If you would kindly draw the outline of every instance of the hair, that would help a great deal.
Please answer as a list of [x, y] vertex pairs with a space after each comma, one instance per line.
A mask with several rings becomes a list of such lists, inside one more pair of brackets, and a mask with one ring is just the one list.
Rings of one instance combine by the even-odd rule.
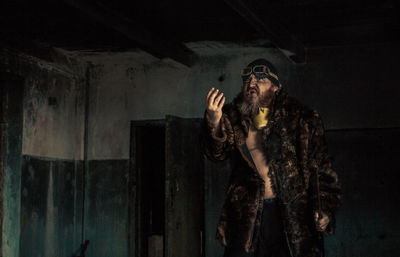
[[244, 79], [243, 82], [242, 90], [239, 92], [235, 98], [236, 105], [239, 112], [243, 115], [251, 117], [254, 115], [258, 114], [260, 106], [261, 107], [268, 106], [272, 103], [272, 99], [277, 92], [278, 91], [272, 91], [275, 86], [279, 91], [279, 87], [271, 81], [271, 88], [261, 95], [259, 95], [259, 99], [256, 103], [250, 102], [247, 98], [247, 93], [245, 90], [250, 81]]
[[251, 103], [246, 100], [243, 92], [241, 92], [240, 95], [240, 100], [237, 104], [237, 107], [240, 113], [243, 115], [251, 117], [252, 116], [258, 114], [259, 107], [261, 107], [259, 102], [253, 103]]

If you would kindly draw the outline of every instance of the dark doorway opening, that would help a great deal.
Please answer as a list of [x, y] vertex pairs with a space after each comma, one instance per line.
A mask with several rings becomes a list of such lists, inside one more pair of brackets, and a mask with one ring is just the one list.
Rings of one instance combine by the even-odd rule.
[[131, 217], [135, 217], [135, 228], [133, 232], [135, 236], [135, 255], [130, 256], [153, 257], [164, 257], [164, 242], [165, 226], [164, 227], [165, 214], [165, 126], [162, 121], [151, 121], [149, 122], [132, 122], [131, 140], [131, 163], [133, 168], [131, 173], [135, 182], [133, 186], [136, 200], [135, 206], [132, 206], [134, 210]]
[[129, 256], [142, 257], [204, 257], [204, 167], [199, 142], [200, 120], [183, 118], [167, 115], [165, 120], [151, 121], [132, 121], [131, 126], [131, 143], [129, 185]]

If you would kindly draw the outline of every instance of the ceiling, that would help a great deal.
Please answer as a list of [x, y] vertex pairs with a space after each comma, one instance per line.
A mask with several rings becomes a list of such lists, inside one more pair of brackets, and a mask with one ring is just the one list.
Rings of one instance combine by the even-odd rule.
[[117, 0], [110, 1], [102, 0], [97, 1], [83, 0], [64, 0], [56, 1], [42, 0], [32, 1], [10, 0], [1, 4], [0, 14], [2, 43], [37, 53], [46, 52], [47, 47], [58, 47], [71, 50], [125, 51], [136, 48], [141, 48], [160, 58], [169, 57], [190, 66], [198, 57], [183, 43], [208, 40], [233, 42], [245, 45], [260, 39], [266, 39], [279, 48], [287, 50], [290, 58], [296, 62], [303, 62], [307, 51], [316, 48], [388, 43], [398, 43], [400, 33], [399, 4], [396, 0], [371, 1], [320, 0], [280, 0], [223, 0], [219, 1], [205, 0], [158, 0], [135, 1]]

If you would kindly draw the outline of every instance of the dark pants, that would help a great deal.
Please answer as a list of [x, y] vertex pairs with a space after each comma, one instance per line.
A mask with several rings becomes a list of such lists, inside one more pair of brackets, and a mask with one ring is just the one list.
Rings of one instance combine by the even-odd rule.
[[235, 246], [226, 247], [225, 250], [224, 257], [290, 257], [289, 251], [287, 245], [286, 239], [284, 233], [283, 226], [277, 203], [275, 198], [272, 199], [264, 200], [264, 203], [262, 217], [260, 231], [257, 245], [255, 249], [254, 253], [247, 253], [242, 249], [235, 249]]

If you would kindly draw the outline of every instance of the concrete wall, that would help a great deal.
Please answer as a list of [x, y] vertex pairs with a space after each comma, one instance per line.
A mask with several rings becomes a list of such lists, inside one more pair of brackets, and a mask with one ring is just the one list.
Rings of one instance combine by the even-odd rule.
[[91, 241], [91, 245], [88, 249], [87, 256], [108, 256], [112, 253], [116, 256], [126, 256], [128, 249], [128, 231], [126, 226], [129, 218], [126, 206], [128, 187], [127, 181], [130, 140], [130, 121], [138, 120], [164, 119], [167, 114], [185, 117], [202, 117], [204, 110], [204, 103], [205, 95], [212, 86], [217, 87], [224, 91], [230, 102], [241, 87], [240, 69], [248, 63], [261, 55], [272, 59], [286, 77], [294, 71], [293, 66], [278, 50], [255, 47], [248, 47], [210, 42], [188, 44], [201, 56], [200, 62], [190, 68], [177, 63], [171, 60], [160, 60], [142, 51], [137, 51], [126, 53], [70, 53], [82, 62], [87, 62], [90, 68], [88, 80], [90, 85], [89, 92], [88, 148], [89, 169], [86, 179], [85, 218], [85, 237]]
[[129, 146], [129, 120], [162, 119], [168, 114], [184, 117], [202, 117], [204, 110], [204, 97], [210, 87], [215, 86], [225, 93], [229, 103], [241, 88], [240, 69], [250, 61], [260, 57], [267, 58], [277, 66], [284, 86], [290, 94], [321, 113], [327, 129], [393, 127], [400, 127], [400, 113], [393, 110], [399, 105], [396, 99], [398, 78], [395, 69], [399, 52], [394, 46], [368, 48], [360, 47], [321, 50], [308, 53], [310, 59], [308, 64], [296, 66], [285, 58], [279, 50], [208, 42], [190, 43], [189, 46], [201, 56], [200, 62], [190, 69], [168, 60], [161, 61], [143, 52], [82, 54], [81, 58], [94, 64], [91, 73], [89, 133], [89, 159], [105, 159], [128, 158]]
[[256, 47], [249, 47], [209, 42], [188, 44], [191, 48], [199, 54], [201, 58], [191, 69], [169, 60], [159, 60], [143, 52], [119, 53], [98, 53], [94, 54], [82, 53], [80, 58], [93, 64], [91, 72], [89, 131], [89, 159], [125, 159], [129, 157], [129, 124], [130, 120], [164, 119], [166, 114], [188, 117], [203, 117], [205, 96], [209, 89], [214, 86], [223, 91], [227, 97], [227, 101], [231, 101], [241, 88], [240, 70], [251, 61], [261, 56], [269, 59], [274, 62], [281, 72], [284, 84], [288, 83], [286, 78], [290, 78], [294, 70], [294, 66], [276, 49], [271, 49]]
[[400, 91], [398, 86], [400, 82], [397, 70], [400, 54], [400, 50], [397, 44], [388, 45], [358, 46], [338, 48], [331, 48], [310, 50], [308, 54], [308, 65], [297, 65], [297, 80], [290, 88], [290, 92], [309, 105], [319, 111], [328, 129], [359, 128], [383, 128], [400, 127], [400, 117], [398, 96]]
[[[166, 114], [175, 115], [187, 118], [202, 117], [204, 110], [204, 98], [210, 87], [214, 86], [224, 92], [229, 103], [241, 88], [240, 70], [249, 62], [260, 57], [267, 58], [277, 66], [283, 84], [291, 95], [319, 111], [328, 130], [328, 146], [333, 156], [337, 158], [336, 167], [344, 187], [344, 207], [338, 214], [338, 233], [327, 239], [328, 256], [377, 256], [385, 251], [387, 257], [397, 250], [396, 238], [399, 231], [399, 222], [391, 216], [392, 201], [399, 195], [394, 183], [385, 183], [394, 180], [395, 171], [393, 150], [399, 141], [399, 101], [399, 79], [395, 70], [400, 51], [393, 45], [314, 50], [308, 53], [309, 62], [304, 65], [294, 65], [276, 49], [212, 42], [198, 42], [187, 45], [200, 56], [200, 61], [190, 69], [170, 60], [160, 60], [142, 51], [119, 53], [72, 52], [60, 51], [64, 58], [55, 63], [48, 63], [31, 57], [4, 53], [0, 62], [11, 72], [25, 79], [23, 105], [22, 164], [20, 193], [21, 205], [21, 256], [67, 256], [78, 250], [82, 231], [85, 239], [91, 240], [86, 256], [126, 256], [128, 244], [128, 228], [124, 226], [129, 218], [126, 203], [127, 199], [129, 164], [130, 120], [164, 119]], [[206, 211], [206, 241], [209, 245], [208, 253], [212, 256], [222, 250], [212, 240], [215, 233], [213, 228], [219, 213], [223, 191], [220, 187], [227, 178], [206, 173], [206, 199], [210, 199]], [[382, 198], [379, 213], [370, 202], [372, 195], [375, 202]], [[87, 162], [83, 162], [85, 154], [85, 129], [87, 129]], [[383, 184], [376, 183], [375, 172], [381, 172]], [[386, 129], [373, 130], [373, 128], [394, 128], [389, 134]], [[377, 246], [365, 250], [364, 244]], [[89, 108], [85, 111], [85, 98]], [[356, 128], [362, 130], [336, 130]], [[352, 220], [362, 216], [356, 223]], [[357, 181], [362, 175], [365, 179]]]
[[82, 218], [82, 170], [84, 122], [84, 86], [79, 67], [68, 62], [65, 57], [52, 63], [18, 52], [6, 49], [1, 54], [1, 65], [3, 71], [18, 77], [22, 80], [22, 92], [18, 99], [21, 103], [21, 130], [18, 135], [22, 142], [22, 147], [14, 157], [18, 159], [21, 164], [17, 170], [12, 171], [13, 181], [4, 180], [4, 188], [15, 191], [15, 196], [6, 199], [14, 199], [12, 204], [7, 205], [7, 211], [12, 221], [5, 214], [3, 228], [3, 256], [71, 256], [79, 247], [81, 242]]
[[46, 67], [39, 63], [26, 70], [25, 77], [25, 88], [23, 106], [23, 142], [22, 146], [23, 162], [21, 192], [21, 256], [69, 256], [80, 247], [82, 236], [82, 181], [84, 133], [84, 115], [85, 85], [78, 72], [64, 63], [47, 64], [47, 67], [60, 66], [59, 70], [41, 68]]
[[[225, 93], [229, 102], [241, 88], [240, 69], [255, 58], [263, 57], [272, 61], [278, 67], [283, 84], [291, 95], [320, 112], [328, 132], [327, 138], [331, 145], [330, 152], [334, 157], [341, 156], [335, 165], [344, 187], [344, 206], [337, 216], [339, 226], [336, 235], [326, 239], [326, 244], [328, 256], [376, 256], [383, 252], [388, 256], [396, 250], [396, 232], [391, 233], [387, 232], [390, 228], [399, 231], [399, 221], [393, 224], [385, 223], [384, 220], [392, 220], [389, 212], [384, 211], [380, 212], [381, 219], [375, 218], [373, 205], [360, 205], [360, 201], [364, 203], [369, 202], [362, 190], [370, 189], [385, 200], [387, 190], [391, 190], [395, 196], [399, 191], [390, 183], [385, 190], [372, 179], [360, 180], [358, 190], [354, 186], [355, 180], [351, 178], [379, 172], [370, 167], [378, 167], [389, 172], [381, 179], [390, 181], [393, 177], [394, 167], [388, 158], [389, 148], [376, 148], [377, 141], [371, 140], [366, 144], [360, 138], [370, 138], [365, 133], [388, 143], [399, 142], [398, 133], [387, 134], [385, 128], [399, 128], [399, 103], [396, 99], [399, 94], [398, 79], [395, 69], [400, 53], [395, 45], [372, 46], [309, 50], [307, 64], [295, 65], [286, 59], [278, 50], [218, 43], [214, 42], [201, 42], [187, 44], [202, 57], [194, 67], [188, 68], [168, 60], [158, 60], [143, 52], [119, 53], [80, 53], [78, 57], [93, 64], [90, 74], [89, 156], [90, 160], [119, 160], [123, 161], [129, 159], [129, 120], [163, 119], [166, 114], [170, 114], [185, 117], [202, 117], [204, 110], [204, 97], [210, 87], [215, 86]], [[214, 224], [219, 216], [220, 204], [210, 200], [205, 212], [210, 224]], [[217, 177], [221, 183], [213, 183], [207, 178], [210, 197], [215, 200], [221, 198], [223, 191], [216, 188], [224, 184], [224, 178]], [[211, 246], [207, 250], [211, 257], [221, 252], [221, 248], [212, 242], [215, 232], [208, 224], [206, 239]], [[366, 241], [359, 238], [367, 238], [369, 245], [386, 245], [381, 247], [368, 248], [368, 251], [362, 250]], [[366, 225], [351, 222], [352, 218], [365, 216]], [[392, 202], [388, 200], [381, 202], [383, 210], [392, 208]], [[366, 169], [364, 156], [375, 154], [376, 158], [368, 159], [370, 169]], [[113, 168], [115, 176], [124, 176], [125, 172]], [[350, 147], [353, 143], [359, 145], [357, 149]], [[361, 199], [355, 199], [352, 194], [358, 194]], [[349, 129], [355, 133], [346, 134]], [[371, 225], [374, 220], [380, 224]]]
[[394, 217], [392, 211], [400, 194], [398, 187], [392, 183], [397, 180], [396, 157], [399, 153], [397, 146], [400, 142], [400, 118], [399, 114], [400, 104], [398, 97], [400, 93], [400, 81], [396, 69], [400, 55], [400, 51], [397, 45], [356, 46], [346, 48], [320, 49], [309, 53], [310, 64], [297, 68], [299, 86], [294, 90], [303, 99], [320, 112], [325, 123], [325, 127], [330, 130], [327, 134], [328, 149], [334, 159], [334, 166], [338, 173], [342, 183], [343, 193], [343, 205], [337, 216], [337, 230], [334, 236], [326, 238], [326, 244], [328, 256], [397, 256], [400, 249], [397, 243], [400, 230], [400, 221]]
[[0, 84], [1, 88], [0, 105], [0, 130], [1, 135], [0, 146], [0, 173], [1, 177], [0, 192], [1, 226], [2, 235], [1, 236], [1, 251], [0, 256], [18, 256], [19, 252], [20, 213], [21, 183], [21, 156], [22, 134], [22, 107], [23, 85], [23, 79], [18, 76], [9, 74], [1, 73]]
[[23, 154], [27, 155], [54, 158], [83, 160], [83, 155], [84, 112], [84, 85], [79, 85], [75, 77], [44, 70], [33, 70], [25, 79], [24, 113], [23, 144]]

